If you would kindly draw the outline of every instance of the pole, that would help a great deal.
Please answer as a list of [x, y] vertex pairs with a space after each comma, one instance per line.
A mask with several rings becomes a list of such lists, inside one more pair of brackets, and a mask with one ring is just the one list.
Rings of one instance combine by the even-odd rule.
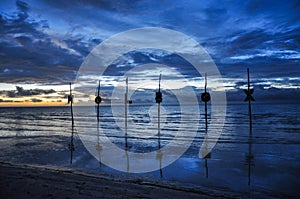
[[[201, 94], [201, 101], [203, 101], [205, 106], [205, 133], [207, 138], [205, 139], [208, 139], [207, 134], [208, 136], [208, 103], [211, 99], [209, 92], [207, 92], [207, 75], [205, 72], [205, 78], [204, 93]], [[208, 163], [207, 158], [210, 158], [210, 153], [208, 154], [204, 157], [205, 161], [206, 175], [207, 179], [208, 177]], [[206, 141], [205, 147], [207, 148], [208, 146], [207, 147], [207, 143]]]
[[[249, 154], [248, 161], [248, 186], [250, 186], [251, 182], [251, 162], [253, 158], [252, 153], [252, 113], [251, 104], [251, 100], [250, 98], [248, 102], [249, 118], [249, 143], [248, 148], [249, 146], [248, 150]], [[250, 94], [250, 73], [249, 68], [247, 68], [248, 84], [248, 91]]]
[[[97, 121], [99, 126], [100, 117], [99, 119], [100, 115], [100, 109], [99, 111], [100, 107], [100, 103], [98, 103], [97, 106]], [[99, 79], [98, 91], [98, 95], [96, 96], [100, 96], [100, 81]]]
[[70, 94], [71, 102], [70, 100], [71, 106], [71, 112], [72, 124], [72, 128], [74, 126], [74, 122], [73, 113], [73, 106], [72, 108], [73, 102], [73, 98], [72, 94], [71, 83], [70, 84]]
[[70, 102], [71, 116], [72, 123], [72, 127], [71, 138], [69, 146], [70, 152], [70, 164], [72, 164], [73, 157], [74, 145], [73, 141], [74, 131], [74, 124], [73, 109], [72, 104], [73, 106], [73, 98], [72, 94], [71, 83], [69, 84], [70, 86], [70, 93], [69, 97], [68, 102]]
[[[208, 127], [208, 119], [207, 106], [207, 102], [205, 99], [205, 122], [206, 128], [205, 126], [206, 133], [207, 135]], [[205, 72], [205, 93], [207, 93], [207, 75]]]
[[128, 131], [127, 133], [128, 129], [128, 76], [126, 79], [126, 88], [125, 99], [124, 104], [125, 102], [125, 147], [127, 151], [128, 148]]
[[95, 102], [97, 105], [97, 142], [96, 149], [98, 152], [99, 160], [99, 164], [101, 168], [101, 152], [102, 148], [100, 144], [100, 130], [99, 132], [100, 124], [100, 104], [102, 100], [102, 98], [100, 96], [100, 79], [99, 81], [97, 91], [97, 96], [95, 98]]
[[254, 158], [254, 156], [252, 154], [252, 116], [251, 101], [255, 101], [255, 100], [252, 96], [254, 89], [251, 89], [250, 86], [250, 72], [248, 67], [247, 70], [247, 86], [248, 86], [247, 90], [244, 90], [247, 96], [244, 101], [248, 101], [248, 105], [249, 121], [249, 130], [248, 147], [248, 155], [246, 156], [248, 164], [248, 184], [250, 187], [251, 181], [251, 167], [252, 161]]
[[128, 143], [128, 105], [132, 103], [132, 101], [128, 99], [128, 76], [126, 79], [126, 90], [124, 100], [125, 112], [124, 110], [125, 117], [124, 115], [125, 119], [125, 153], [127, 160], [127, 172], [129, 172], [130, 168], [129, 156], [128, 151], [128, 146], [129, 148]]
[[[158, 104], [158, 143], [159, 151], [161, 147], [160, 140], [160, 101]], [[159, 82], [159, 93], [161, 93], [160, 90], [161, 74], [160, 73]]]
[[158, 102], [158, 127], [157, 125], [158, 131], [158, 146], [157, 159], [159, 159], [160, 163], [159, 161], [160, 169], [160, 176], [162, 179], [162, 158], [161, 145], [160, 138], [161, 140], [160, 135], [161, 137], [160, 132], [160, 104], [162, 101], [162, 94], [160, 90], [161, 76], [161, 75], [160, 73], [159, 80], [159, 89], [157, 93], [156, 91], [156, 95], [155, 99], [157, 104]]
[[[249, 124], [250, 134], [252, 134], [252, 114], [251, 103], [251, 99], [248, 100], [248, 105], [249, 119]], [[248, 80], [248, 91], [250, 94], [250, 75], [249, 68], [247, 68]]]

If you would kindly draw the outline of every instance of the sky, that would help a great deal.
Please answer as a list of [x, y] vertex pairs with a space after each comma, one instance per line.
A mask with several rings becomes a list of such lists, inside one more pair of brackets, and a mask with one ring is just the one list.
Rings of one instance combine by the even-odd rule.
[[[69, 82], [75, 82], [80, 67], [92, 49], [115, 34], [132, 29], [150, 27], [162, 27], [183, 33], [196, 41], [204, 48], [214, 61], [221, 74], [228, 101], [243, 101], [245, 95], [242, 90], [246, 85], [246, 68], [250, 68], [252, 85], [255, 89], [254, 96], [257, 101], [266, 102], [300, 102], [300, 70], [299, 66], [300, 56], [300, 1], [270, 1], [262, 0], [232, 1], [172, 0], [148, 1], [142, 0], [124, 1], [94, 0], [75, 0], [71, 1], [43, 0], [27, 0], [21, 1], [1, 0], [0, 5], [0, 106], [37, 106], [66, 105], [69, 86]], [[106, 76], [96, 78], [101, 79], [101, 94], [107, 101], [111, 100], [111, 93], [118, 84], [118, 80], [123, 74], [120, 70], [128, 70], [135, 66], [149, 63], [154, 64], [162, 63], [167, 64], [186, 78], [193, 89], [200, 94], [203, 90], [203, 78], [183, 59], [171, 53], [150, 49], [127, 53], [110, 66]], [[155, 74], [161, 72], [162, 68], [153, 66], [149, 72]], [[93, 96], [74, 92], [82, 97], [92, 100]], [[143, 94], [136, 92], [137, 101], [143, 101]], [[154, 88], [143, 89], [144, 97], [151, 92]], [[157, 80], [154, 75], [149, 77], [144, 73], [142, 74], [150, 80]], [[217, 90], [217, 84], [212, 84], [208, 89]], [[175, 83], [174, 89], [186, 89]], [[171, 74], [165, 79], [172, 79]]]

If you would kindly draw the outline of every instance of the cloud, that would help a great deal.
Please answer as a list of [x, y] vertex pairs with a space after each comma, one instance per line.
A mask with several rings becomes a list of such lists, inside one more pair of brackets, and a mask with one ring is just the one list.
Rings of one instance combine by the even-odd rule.
[[[282, 89], [272, 87], [268, 89], [265, 89], [263, 85], [259, 86], [255, 86], [253, 96], [257, 103], [266, 102], [278, 103], [279, 102], [287, 102], [285, 103], [297, 102], [297, 104], [300, 100], [300, 88], [296, 89], [280, 88]], [[237, 89], [239, 90], [227, 91], [227, 100], [230, 101], [234, 101], [243, 102], [246, 96], [243, 90], [244, 89]]]
[[6, 100], [0, 99], [0, 103], [4, 103], [9, 102], [10, 103], [14, 101], [12, 100]]
[[35, 98], [33, 98], [32, 97], [31, 102], [36, 103], [42, 102], [43, 100]]
[[[232, 1], [227, 1], [221, 4], [217, 1], [182, 1], [178, 0], [170, 1], [119, 1], [115, 2], [107, 0], [67, 1], [42, 1], [32, 0], [27, 3], [18, 0], [13, 6], [6, 6], [12, 1], [0, 3], [1, 12], [0, 17], [0, 82], [15, 84], [20, 83], [27, 83], [54, 84], [58, 85], [73, 81], [76, 77], [78, 68], [91, 49], [103, 40], [116, 33], [130, 29], [150, 26], [170, 28], [190, 36], [204, 46], [216, 63], [223, 77], [231, 80], [230, 87], [237, 88], [239, 85], [238, 81], [245, 78], [246, 67], [250, 67], [253, 80], [260, 80], [255, 86], [264, 85], [264, 89], [282, 89], [289, 93], [288, 87], [294, 88], [299, 81], [291, 83], [290, 77], [299, 78], [300, 44], [300, 26], [299, 1], [261, 1], [251, 0], [238, 4]], [[194, 78], [199, 75], [190, 64], [174, 54], [160, 54], [156, 51], [148, 52], [132, 52], [125, 55], [123, 60], [118, 60], [106, 70], [106, 75], [121, 76], [134, 67], [147, 63], [161, 63], [173, 67], [187, 78]], [[104, 86], [106, 89], [113, 90], [117, 77]], [[17, 96], [19, 91], [6, 91], [5, 95]], [[28, 90], [23, 89], [20, 93], [31, 95]], [[283, 78], [282, 82], [276, 82], [275, 78]], [[270, 86], [270, 82], [275, 87]], [[277, 90], [273, 92], [279, 94]]]
[[44, 2], [46, 2], [49, 6], [58, 8], [62, 9], [66, 9], [68, 7], [69, 10], [77, 10], [80, 8], [86, 10], [84, 9], [92, 8], [104, 10], [108, 10], [116, 12], [128, 12], [132, 11], [136, 9], [136, 3], [140, 2], [139, 1], [135, 0], [120, 0], [116, 2], [115, 1], [105, 0], [87, 0], [83, 1], [79, 0], [67, 0], [62, 2], [60, 1], [45, 0]]
[[48, 82], [50, 83], [71, 81], [75, 76], [76, 72], [82, 61], [83, 57], [86, 56], [90, 49], [90, 45], [96, 45], [92, 40], [87, 46], [82, 36], [63, 35], [57, 34], [54, 36], [50, 33], [46, 20], [36, 20], [29, 16], [30, 7], [26, 2], [17, 1], [16, 4], [17, 8], [17, 12], [13, 13], [8, 13], [0, 15], [0, 32], [1, 36], [0, 55], [0, 78], [1, 82], [8, 82], [12, 83], [21, 82], [39, 82], [43, 83]]
[[47, 90], [39, 89], [29, 89], [27, 90], [22, 87], [20, 87], [16, 86], [16, 90], [6, 91], [0, 91], [0, 95], [4, 95], [4, 96], [12, 98], [21, 97], [36, 96], [44, 94], [46, 95], [49, 94], [56, 93], [56, 91], [52, 89]]

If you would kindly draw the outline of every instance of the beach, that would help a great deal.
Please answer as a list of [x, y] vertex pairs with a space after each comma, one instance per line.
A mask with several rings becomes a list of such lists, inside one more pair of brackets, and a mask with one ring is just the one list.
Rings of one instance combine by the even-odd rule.
[[[113, 169], [97, 159], [99, 154], [91, 155], [82, 141], [82, 135], [81, 126], [92, 125], [90, 130], [96, 129], [92, 123], [88, 113], [81, 115], [83, 121], [75, 123], [74, 147], [73, 157], [68, 149], [71, 133], [71, 126], [69, 116], [69, 107], [19, 108], [1, 108], [0, 117], [0, 172], [1, 176], [0, 189], [0, 198], [135, 198], [187, 198], [233, 197], [244, 198], [299, 198], [299, 124], [298, 109], [291, 105], [276, 104], [267, 106], [263, 104], [256, 104], [253, 108], [254, 113], [253, 120], [254, 124], [253, 129], [252, 139], [249, 139], [248, 124], [248, 116], [240, 111], [247, 106], [243, 104], [229, 104], [224, 129], [209, 158], [203, 159], [198, 157], [200, 147], [205, 134], [203, 122], [199, 122], [199, 131], [189, 149], [177, 160], [169, 165], [157, 170], [138, 174], [131, 172], [136, 163], [132, 155], [128, 156], [128, 163], [125, 154], [120, 154], [120, 160], [117, 164], [122, 164], [125, 169], [128, 164], [129, 172], [124, 172]], [[108, 137], [120, 148], [124, 147], [124, 137], [116, 127], [114, 119], [122, 119], [122, 117], [112, 117], [110, 107], [102, 107], [102, 128]], [[158, 148], [155, 136], [151, 139], [139, 139], [139, 131], [130, 125], [128, 131], [135, 134], [128, 139], [129, 151], [137, 153], [154, 151]], [[162, 147], [169, 143], [176, 131], [176, 118], [181, 116], [177, 106], [166, 106], [165, 109], [170, 112], [166, 123], [161, 132]], [[136, 123], [145, 126], [149, 118], [145, 113], [148, 107], [131, 106], [132, 116]], [[149, 158], [142, 162], [145, 165], [159, 166], [159, 159], [152, 160]], [[164, 154], [161, 161], [165, 161], [169, 154]], [[191, 128], [185, 128], [185, 133], [191, 132]], [[184, 140], [183, 136], [179, 141]]]
[[141, 179], [130, 179], [107, 174], [102, 174], [84, 171], [79, 169], [50, 166], [41, 166], [25, 164], [15, 164], [0, 162], [0, 196], [2, 199], [11, 198], [9, 199], [18, 198], [205, 198], [234, 198], [241, 197], [241, 195], [231, 193], [219, 192], [214, 190], [204, 189], [202, 190], [194, 188], [181, 186], [178, 184], [166, 183], [157, 181]]

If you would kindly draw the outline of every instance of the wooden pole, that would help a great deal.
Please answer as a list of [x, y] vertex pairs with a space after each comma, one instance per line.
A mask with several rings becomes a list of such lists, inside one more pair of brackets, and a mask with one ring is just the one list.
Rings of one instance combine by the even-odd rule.
[[97, 91], [95, 95], [96, 95], [95, 100], [97, 111], [96, 109], [97, 117], [97, 142], [96, 149], [98, 152], [99, 160], [99, 164], [101, 168], [101, 154], [102, 146], [100, 144], [100, 129], [99, 131], [100, 125], [100, 103], [102, 102], [102, 98], [100, 96], [100, 81], [99, 79]]
[[159, 89], [157, 93], [156, 91], [156, 103], [158, 103], [158, 127], [157, 125], [158, 131], [158, 147], [157, 158], [158, 158], [160, 162], [159, 161], [160, 169], [160, 176], [162, 179], [162, 155], [163, 155], [161, 151], [161, 143], [160, 138], [161, 140], [160, 129], [160, 104], [162, 101], [162, 94], [160, 90], [161, 84], [160, 86], [161, 80], [161, 75], [160, 73], [159, 80]]
[[72, 94], [71, 83], [70, 84], [70, 94], [71, 102], [70, 100], [71, 106], [70, 105], [71, 109], [71, 114], [72, 122], [72, 126], [74, 126], [74, 122], [73, 113], [73, 98]]
[[126, 79], [126, 86], [125, 101], [124, 100], [125, 108], [125, 147], [127, 151], [128, 148], [128, 131], [127, 133], [128, 129], [128, 76]]
[[68, 102], [70, 102], [71, 116], [72, 123], [72, 127], [71, 138], [69, 146], [70, 152], [70, 164], [72, 164], [73, 158], [74, 144], [73, 140], [74, 136], [74, 124], [73, 109], [73, 99], [72, 92], [71, 83], [69, 84], [70, 86], [70, 93], [69, 97]]
[[[206, 133], [207, 135], [208, 127], [208, 116], [207, 105], [207, 101], [205, 101], [205, 122], [206, 128], [205, 126]], [[207, 93], [207, 75], [205, 72], [205, 93]]]
[[254, 89], [251, 89], [250, 86], [250, 71], [248, 67], [247, 69], [247, 90], [245, 90], [245, 92], [247, 96], [244, 101], [248, 101], [248, 105], [249, 123], [249, 130], [248, 147], [248, 154], [246, 157], [248, 165], [248, 183], [249, 187], [251, 183], [251, 167], [252, 161], [254, 158], [254, 156], [252, 154], [252, 116], [251, 101], [255, 101], [252, 95], [254, 91]]
[[[251, 135], [252, 133], [252, 116], [251, 101], [251, 97], [248, 101], [248, 105], [249, 119], [249, 131]], [[248, 80], [248, 90], [249, 94], [251, 92], [250, 89], [250, 75], [249, 68], [247, 68]]]
[[[160, 101], [158, 104], [158, 143], [159, 151], [161, 147], [160, 140]], [[157, 92], [161, 93], [160, 90], [161, 75], [160, 73], [159, 82], [159, 91]]]
[[[100, 103], [98, 103], [97, 106], [97, 120], [99, 124], [100, 118]], [[97, 92], [98, 95], [96, 96], [100, 96], [100, 81], [99, 79], [98, 90], [98, 94]]]

